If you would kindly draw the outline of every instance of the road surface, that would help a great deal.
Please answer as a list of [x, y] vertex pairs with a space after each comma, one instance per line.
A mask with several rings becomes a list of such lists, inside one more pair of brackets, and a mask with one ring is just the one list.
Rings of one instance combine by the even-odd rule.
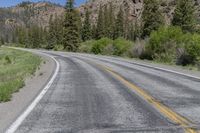
[[21, 124], [15, 133], [47, 133], [51, 132], [62, 133], [117, 133], [150, 132], [154, 133], [156, 132], [169, 133], [198, 132], [200, 123], [200, 79], [194, 77], [190, 77], [136, 64], [131, 61], [127, 61], [118, 58], [80, 54], [56, 52], [45, 52], [47, 53], [55, 58], [60, 63], [60, 69], [53, 83], [45, 95]]

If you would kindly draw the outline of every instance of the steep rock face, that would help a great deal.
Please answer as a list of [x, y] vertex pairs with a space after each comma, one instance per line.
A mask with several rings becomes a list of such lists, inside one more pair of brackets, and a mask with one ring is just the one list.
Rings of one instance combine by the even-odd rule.
[[143, 6], [143, 0], [91, 0], [86, 4], [79, 7], [79, 9], [81, 13], [82, 17], [84, 15], [85, 9], [89, 9], [89, 10], [91, 13], [91, 18], [93, 21], [94, 22], [96, 21], [98, 14], [98, 10], [101, 4], [102, 8], [103, 7], [110, 4], [110, 3], [112, 4], [115, 15], [117, 14], [121, 6], [128, 16], [129, 20], [135, 20], [141, 17], [141, 13]]
[[[145, 0], [90, 0], [87, 4], [80, 6], [79, 9], [81, 13], [82, 17], [83, 15], [84, 17], [85, 9], [89, 9], [89, 10], [91, 13], [91, 19], [94, 23], [96, 21], [98, 14], [98, 10], [100, 6], [100, 4], [103, 8], [104, 6], [110, 4], [108, 3], [112, 3], [114, 12], [115, 12], [115, 16], [117, 14], [120, 8], [121, 7], [122, 7], [129, 20], [134, 22], [135, 21], [140, 21], [143, 9], [143, 1]], [[177, 0], [161, 0], [160, 5], [160, 10], [162, 13], [164, 17], [167, 24], [169, 24], [171, 21], [173, 17], [174, 11], [176, 4]], [[195, 4], [195, 5], [199, 5], [200, 1], [200, 0], [194, 0]]]

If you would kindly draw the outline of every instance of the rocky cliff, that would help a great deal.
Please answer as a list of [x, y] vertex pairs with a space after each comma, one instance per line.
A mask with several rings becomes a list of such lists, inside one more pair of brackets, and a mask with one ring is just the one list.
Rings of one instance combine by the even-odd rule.
[[[80, 6], [79, 9], [82, 15], [83, 16], [85, 12], [86, 8], [87, 10], [88, 8], [91, 13], [91, 18], [93, 21], [94, 22], [96, 21], [98, 14], [98, 10], [100, 6], [105, 6], [109, 4], [110, 3], [112, 3], [113, 7], [113, 8], [116, 14], [119, 10], [121, 6], [128, 17], [129, 20], [132, 21], [136, 21], [136, 20], [140, 21], [141, 19], [142, 12], [143, 8], [143, 0], [90, 0], [87, 4]], [[163, 15], [167, 24], [169, 24], [172, 18], [176, 4], [177, 0], [161, 0], [160, 3], [160, 8]], [[195, 5], [199, 5], [200, 4], [200, 0], [194, 0]]]

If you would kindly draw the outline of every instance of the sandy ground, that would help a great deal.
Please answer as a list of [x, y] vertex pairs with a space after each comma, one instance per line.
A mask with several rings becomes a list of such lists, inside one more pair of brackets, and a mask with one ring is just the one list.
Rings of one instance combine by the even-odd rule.
[[39, 71], [38, 69], [34, 76], [27, 78], [25, 82], [26, 84], [20, 91], [14, 94], [13, 95], [12, 100], [9, 102], [4, 103], [0, 103], [0, 133], [6, 132], [5, 131], [27, 107], [34, 99], [40, 92], [49, 80], [54, 71], [55, 66], [55, 62], [50, 58], [43, 55], [40, 55], [45, 62], [42, 62]]

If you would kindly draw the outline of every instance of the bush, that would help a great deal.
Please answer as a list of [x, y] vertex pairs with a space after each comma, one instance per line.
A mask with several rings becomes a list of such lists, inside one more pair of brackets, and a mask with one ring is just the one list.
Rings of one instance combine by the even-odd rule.
[[136, 41], [134, 46], [133, 44], [130, 50], [130, 57], [133, 58], [140, 58], [144, 52], [145, 50], [145, 44], [146, 42], [141, 40], [140, 41]]
[[84, 42], [82, 42], [78, 50], [79, 52], [92, 53], [97, 54], [110, 55], [125, 56], [129, 56], [130, 54], [130, 50], [133, 44], [133, 42], [125, 40], [126, 39], [120, 38], [119, 38], [115, 40], [114, 41], [108, 38], [103, 38], [99, 40], [92, 40]]
[[121, 56], [126, 56], [130, 53], [128, 53], [130, 50], [133, 44], [133, 42], [126, 40], [122, 38], [117, 38], [119, 39], [114, 40], [113, 44], [114, 50], [114, 55]]
[[181, 43], [181, 38], [183, 37], [183, 33], [181, 29], [178, 27], [163, 27], [161, 28], [157, 31], [152, 32], [152, 34], [150, 36], [149, 43], [147, 47], [147, 49], [149, 49], [153, 51], [153, 53], [157, 54], [166, 53], [169, 49], [173, 49], [176, 48], [179, 43]]
[[186, 52], [191, 59], [191, 63], [196, 63], [194, 62], [198, 61], [198, 57], [200, 57], [200, 35], [196, 34], [191, 35], [193, 34], [188, 35], [187, 33], [187, 37], [190, 39], [186, 41], [188, 42], [184, 44], [186, 45], [184, 47], [186, 51]]
[[88, 40], [90, 41], [83, 42], [81, 43], [78, 49], [78, 52], [89, 53], [91, 53], [93, 45], [95, 44], [95, 40]]
[[151, 58], [160, 62], [165, 62], [172, 63], [176, 62], [176, 64], [181, 65], [185, 65], [194, 64], [198, 59], [199, 56], [200, 58], [200, 35], [196, 34], [189, 34], [191, 33], [184, 34], [182, 30], [178, 27], [163, 27], [156, 31], [152, 32], [150, 36], [149, 40], [146, 46], [145, 54], [145, 58], [151, 59]]
[[62, 51], [64, 49], [63, 45], [55, 45], [53, 49], [53, 50], [58, 51]]
[[150, 36], [149, 41], [146, 46], [146, 51], [144, 52], [149, 54], [144, 54], [150, 56], [145, 58], [157, 60], [160, 62], [174, 62], [174, 60], [176, 57], [176, 49], [179, 47], [181, 47], [182, 41], [182, 39], [184, 35], [182, 31], [179, 27], [162, 27], [157, 31], [152, 32]]
[[104, 55], [114, 55], [115, 49], [113, 45], [114, 44], [110, 44], [108, 45], [104, 48], [104, 49], [102, 53]]
[[12, 62], [9, 56], [5, 56], [5, 64], [11, 64]]
[[176, 63], [177, 65], [181, 65], [185, 66], [185, 65], [189, 64], [190, 60], [191, 60], [187, 54], [186, 53], [185, 49], [183, 48], [178, 48], [177, 51], [177, 58]]
[[98, 54], [108, 54], [110, 53], [105, 53], [104, 50], [108, 45], [112, 45], [113, 41], [111, 39], [107, 38], [102, 38], [102, 39], [95, 41], [94, 46], [93, 44], [91, 51], [93, 52], [91, 53]]

